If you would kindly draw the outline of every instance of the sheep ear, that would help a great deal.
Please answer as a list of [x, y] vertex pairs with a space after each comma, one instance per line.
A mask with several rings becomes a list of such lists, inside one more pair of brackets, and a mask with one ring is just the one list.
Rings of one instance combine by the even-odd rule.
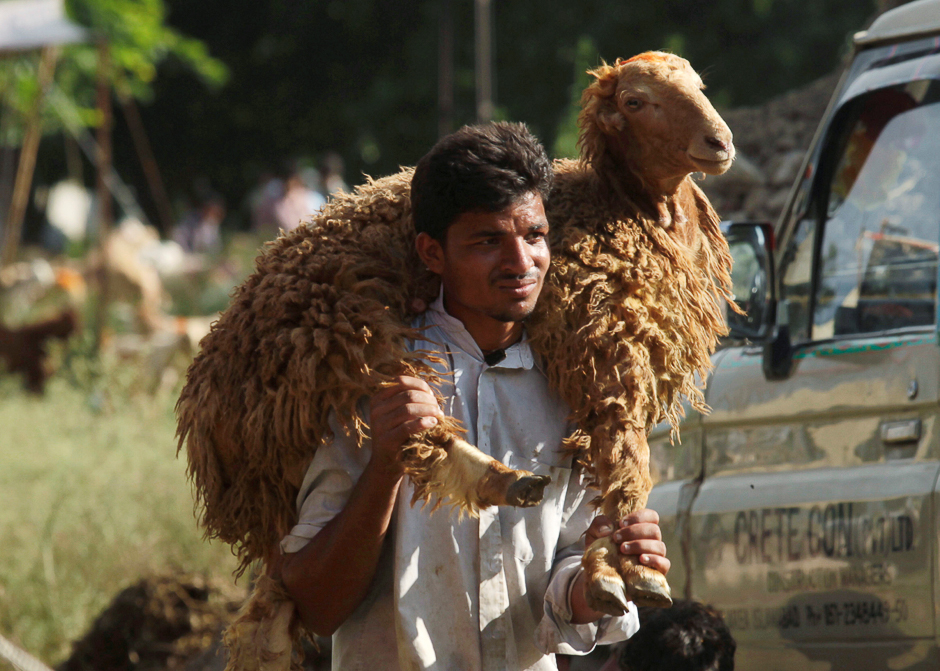
[[619, 57], [614, 67], [609, 65], [605, 62], [603, 60], [601, 65], [592, 69], [586, 70], [586, 73], [594, 77], [598, 82], [602, 82], [604, 80], [610, 79], [612, 74], [615, 72], [616, 68], [620, 63]]
[[599, 110], [596, 117], [596, 121], [599, 128], [604, 134], [612, 135], [620, 133], [625, 128], [625, 118], [615, 109]]
[[625, 120], [616, 107], [615, 98], [617, 83], [617, 69], [605, 64], [587, 73], [595, 77], [595, 81], [586, 89], [582, 98], [582, 107], [594, 109], [594, 122], [599, 130], [605, 134], [616, 134], [624, 129]]
[[616, 70], [606, 65], [589, 72], [596, 79], [582, 92], [582, 110], [579, 116], [580, 135], [579, 142], [582, 158], [589, 162], [601, 161], [606, 151], [606, 138], [619, 135], [626, 126], [626, 121], [617, 108], [614, 99], [617, 85]]

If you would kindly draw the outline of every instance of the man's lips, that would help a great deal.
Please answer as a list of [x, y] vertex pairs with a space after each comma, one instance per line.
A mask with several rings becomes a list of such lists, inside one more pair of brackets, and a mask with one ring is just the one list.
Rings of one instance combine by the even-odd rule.
[[497, 289], [514, 297], [524, 298], [528, 296], [536, 290], [538, 283], [536, 279], [525, 279], [521, 280], [501, 280], [496, 282]]

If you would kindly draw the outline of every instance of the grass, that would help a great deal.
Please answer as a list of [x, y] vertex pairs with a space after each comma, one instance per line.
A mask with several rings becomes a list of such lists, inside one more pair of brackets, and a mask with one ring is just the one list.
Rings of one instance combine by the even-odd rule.
[[[81, 359], [72, 358], [68, 369], [51, 378], [43, 399], [24, 395], [16, 378], [0, 377], [0, 634], [52, 666], [70, 655], [70, 642], [81, 637], [117, 592], [147, 574], [171, 572], [197, 572], [211, 578], [230, 577], [235, 563], [226, 545], [204, 542], [194, 520], [190, 487], [185, 475], [185, 458], [177, 461], [173, 407], [178, 390], [153, 397], [132, 391], [135, 371], [115, 363], [81, 369]], [[0, 660], [0, 670], [13, 669]]]

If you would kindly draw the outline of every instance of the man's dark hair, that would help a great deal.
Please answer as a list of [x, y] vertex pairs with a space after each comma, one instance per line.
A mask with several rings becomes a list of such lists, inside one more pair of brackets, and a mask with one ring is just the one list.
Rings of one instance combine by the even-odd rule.
[[736, 643], [722, 617], [713, 607], [690, 600], [677, 600], [670, 609], [640, 609], [640, 630], [625, 643], [619, 658], [619, 666], [624, 671], [733, 671]]
[[442, 139], [418, 162], [411, 183], [412, 210], [416, 233], [424, 232], [440, 242], [444, 241], [447, 228], [463, 213], [478, 211], [496, 212], [502, 210], [526, 193], [537, 192], [546, 200], [552, 184], [552, 167], [544, 149], [523, 123], [498, 122], [476, 126], [466, 126]]

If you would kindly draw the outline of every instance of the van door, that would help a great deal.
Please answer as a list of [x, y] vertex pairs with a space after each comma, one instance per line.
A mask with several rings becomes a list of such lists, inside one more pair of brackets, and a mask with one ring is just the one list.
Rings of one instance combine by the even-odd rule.
[[786, 235], [779, 265], [781, 296], [798, 346], [789, 378], [777, 382], [764, 379], [760, 347], [734, 346], [719, 360], [706, 397], [714, 412], [704, 419], [704, 477], [690, 516], [692, 594], [722, 610], [738, 643], [738, 669], [937, 669], [938, 655], [934, 622], [937, 482], [940, 454], [937, 419], [940, 358], [936, 327], [938, 258], [940, 238], [940, 83], [927, 79], [869, 89], [843, 99], [824, 138], [806, 212]]

